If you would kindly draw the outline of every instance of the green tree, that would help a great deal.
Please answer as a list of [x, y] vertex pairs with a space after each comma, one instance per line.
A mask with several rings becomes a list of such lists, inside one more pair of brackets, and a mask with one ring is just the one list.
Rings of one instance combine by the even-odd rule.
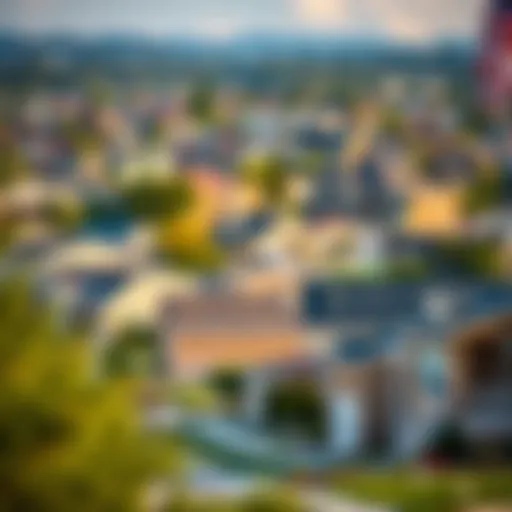
[[259, 187], [268, 204], [276, 206], [281, 203], [286, 198], [286, 194], [288, 181], [288, 172], [287, 167], [282, 158], [274, 155], [261, 155], [249, 159], [242, 164], [242, 174], [247, 181]]
[[10, 144], [0, 144], [0, 189], [9, 185], [15, 182], [26, 174], [27, 170], [27, 165], [19, 150], [14, 146]]
[[86, 345], [74, 339], [57, 327], [51, 314], [34, 296], [26, 283], [12, 280], [0, 283], [0, 423], [0, 509], [4, 511], [81, 511], [85, 512], [142, 510], [148, 482], [168, 471], [170, 460], [157, 439], [151, 437], [141, 429], [139, 416], [133, 402], [133, 397], [124, 386], [102, 383], [92, 378], [90, 351]]
[[208, 83], [204, 83], [193, 88], [190, 93], [187, 100], [187, 110], [191, 116], [200, 121], [207, 122], [211, 120], [213, 116], [214, 94], [214, 89]]
[[0, 255], [9, 249], [14, 238], [16, 233], [16, 225], [15, 221], [7, 216], [0, 215]]
[[300, 432], [304, 437], [313, 441], [321, 441], [325, 439], [327, 432], [327, 423], [325, 403], [315, 383], [302, 379], [278, 384], [271, 390], [267, 399], [265, 416], [268, 427], [278, 431], [291, 429]]
[[475, 214], [491, 210], [493, 208], [499, 205], [502, 198], [502, 189], [498, 172], [489, 172], [484, 175], [479, 177], [472, 183], [468, 187], [465, 197], [465, 208], [468, 214]]
[[80, 153], [92, 150], [97, 150], [102, 148], [104, 143], [103, 139], [99, 131], [90, 120], [78, 119], [74, 119], [63, 124], [61, 127], [63, 137], [70, 145], [76, 153]]
[[381, 128], [384, 134], [394, 137], [401, 137], [404, 135], [405, 125], [404, 120], [396, 110], [389, 110], [383, 114], [383, 118], [381, 122]]
[[240, 400], [241, 399], [244, 386], [244, 375], [240, 370], [234, 369], [221, 369], [212, 374], [209, 379], [209, 383], [212, 389], [224, 399], [231, 402]]
[[54, 228], [61, 232], [68, 233], [72, 232], [78, 228], [84, 221], [84, 208], [80, 204], [72, 202], [57, 202], [59, 201], [48, 204], [44, 209], [43, 216], [50, 224]]
[[157, 221], [174, 218], [186, 211], [193, 203], [193, 193], [187, 182], [182, 177], [171, 177], [164, 180], [142, 180], [126, 186], [123, 191], [123, 196], [128, 207], [137, 217], [150, 221]]
[[106, 351], [105, 360], [106, 371], [109, 376], [116, 377], [150, 377], [156, 375], [158, 368], [158, 357], [156, 333], [151, 329], [144, 326], [137, 325], [125, 327], [112, 341]]
[[450, 271], [460, 276], [489, 278], [498, 277], [499, 269], [500, 246], [499, 242], [493, 240], [475, 241], [462, 241], [454, 240], [448, 242], [440, 243], [437, 253], [437, 264], [442, 269]]

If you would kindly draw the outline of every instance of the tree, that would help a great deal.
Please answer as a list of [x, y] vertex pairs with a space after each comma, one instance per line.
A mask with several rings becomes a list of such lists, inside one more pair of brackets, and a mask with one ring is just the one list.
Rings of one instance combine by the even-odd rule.
[[132, 183], [126, 186], [123, 191], [123, 196], [128, 207], [137, 217], [150, 221], [159, 221], [165, 219], [172, 219], [187, 210], [193, 204], [193, 194], [187, 182], [182, 177], [170, 177], [162, 180], [143, 180]]
[[383, 118], [381, 122], [381, 128], [384, 134], [394, 137], [399, 138], [403, 137], [405, 129], [405, 121], [396, 110], [390, 110], [384, 113]]
[[444, 273], [454, 274], [459, 276], [472, 278], [479, 277], [481, 278], [498, 277], [499, 271], [499, 267], [500, 245], [499, 241], [491, 240], [475, 241], [454, 240], [446, 242], [440, 243], [436, 251], [436, 260], [434, 263], [434, 271], [440, 270]]
[[502, 185], [500, 181], [498, 172], [489, 172], [479, 177], [469, 185], [464, 200], [466, 212], [471, 215], [492, 210], [492, 208], [496, 208], [500, 203], [502, 199]]
[[7, 511], [88, 511], [141, 510], [148, 481], [167, 472], [169, 459], [156, 438], [152, 438], [140, 428], [140, 419], [126, 387], [93, 381], [88, 347], [57, 328], [53, 316], [37, 299], [24, 281], [0, 282], [0, 384], [2, 391], [0, 397], [0, 509]]
[[223, 398], [231, 402], [240, 400], [244, 386], [244, 376], [242, 371], [235, 369], [222, 369], [215, 372], [210, 376], [209, 381], [210, 386]]
[[210, 272], [215, 271], [222, 267], [225, 261], [225, 255], [214, 239], [211, 213], [204, 205], [196, 204], [192, 209], [168, 221], [163, 222], [158, 232], [158, 245], [162, 257], [185, 270], [204, 272]]
[[43, 218], [50, 223], [51, 226], [61, 232], [68, 233], [72, 232], [78, 228], [84, 222], [84, 208], [76, 202], [71, 202], [57, 201], [46, 205], [43, 214]]
[[102, 149], [104, 142], [100, 132], [91, 120], [86, 118], [79, 118], [66, 122], [61, 126], [62, 136], [76, 154], [88, 151]]
[[288, 180], [287, 177], [287, 169], [284, 161], [280, 158], [274, 155], [259, 155], [247, 160], [242, 166], [242, 172], [246, 180], [259, 188], [270, 205], [280, 204], [285, 198]]
[[214, 93], [214, 89], [207, 83], [201, 84], [192, 89], [187, 101], [187, 109], [190, 115], [200, 121], [210, 121], [213, 115]]
[[315, 384], [306, 379], [302, 379], [278, 384], [270, 391], [266, 405], [266, 421], [269, 427], [278, 431], [283, 429], [288, 430], [300, 431], [303, 436], [313, 441], [321, 441], [325, 439], [327, 432], [327, 414], [324, 401]]
[[13, 145], [9, 143], [2, 143], [0, 146], [0, 189], [8, 186], [24, 176], [27, 172], [27, 165], [19, 150]]
[[471, 457], [471, 445], [461, 429], [455, 422], [449, 422], [442, 426], [442, 427], [433, 440], [427, 451], [427, 459], [431, 459], [435, 461], [440, 460], [457, 464], [468, 462]]
[[5, 215], [5, 216], [0, 214], [0, 255], [1, 255], [10, 248], [11, 245], [16, 233], [16, 222], [12, 219]]
[[105, 364], [107, 375], [114, 377], [152, 377], [158, 372], [158, 355], [156, 333], [151, 329], [147, 327], [139, 325], [134, 325], [123, 329], [111, 342], [109, 347], [107, 347]]

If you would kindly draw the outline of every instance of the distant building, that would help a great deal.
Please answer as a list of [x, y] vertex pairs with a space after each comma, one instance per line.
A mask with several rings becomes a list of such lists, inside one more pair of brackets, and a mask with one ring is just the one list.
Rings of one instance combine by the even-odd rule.
[[355, 169], [341, 168], [337, 158], [329, 158], [324, 168], [315, 175], [315, 184], [314, 189], [305, 207], [305, 214], [310, 220], [336, 216], [383, 223], [393, 219], [398, 211], [399, 205], [392, 190], [384, 168], [380, 163], [378, 154], [374, 155], [368, 155], [358, 163]]

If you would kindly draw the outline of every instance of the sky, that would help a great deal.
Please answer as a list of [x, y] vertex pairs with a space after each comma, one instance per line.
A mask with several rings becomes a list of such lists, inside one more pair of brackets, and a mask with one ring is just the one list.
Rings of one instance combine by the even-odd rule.
[[215, 38], [227, 38], [241, 33], [254, 32], [275, 32], [279, 33], [296, 32], [366, 36], [386, 36], [397, 40], [420, 41], [450, 37], [476, 37], [479, 31], [483, 5], [486, 0], [0, 0], [0, 28], [39, 34], [56, 33], [68, 33], [86, 35], [121, 33], [131, 33], [149, 36], [198, 35]]

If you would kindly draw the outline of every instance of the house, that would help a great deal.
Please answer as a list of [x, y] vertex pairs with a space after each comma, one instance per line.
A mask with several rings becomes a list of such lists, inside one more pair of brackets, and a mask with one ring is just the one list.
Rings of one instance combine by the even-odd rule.
[[94, 319], [108, 299], [125, 283], [132, 273], [135, 263], [134, 258], [126, 258], [125, 247], [118, 247], [94, 241], [74, 242], [64, 247], [58, 247], [41, 263], [39, 275], [39, 288], [42, 294], [62, 311], [65, 322], [71, 325], [87, 325]]
[[172, 300], [164, 309], [162, 320], [163, 341], [169, 377], [178, 379], [196, 378], [226, 367], [244, 369], [286, 361], [308, 355], [308, 350], [304, 331], [299, 319], [297, 310], [275, 296], [245, 295], [227, 291], [209, 290], [194, 296]]
[[381, 165], [379, 155], [368, 154], [365, 158], [360, 157], [357, 164], [352, 168], [339, 165], [338, 158], [331, 157], [326, 160], [324, 167], [315, 177], [314, 189], [305, 207], [305, 215], [310, 220], [315, 220], [333, 216], [363, 220], [381, 223], [394, 219], [399, 210], [400, 205], [385, 167]]
[[306, 287], [302, 315], [305, 325], [330, 327], [332, 349], [329, 355], [251, 368], [247, 375], [244, 413], [250, 422], [265, 426], [269, 400], [273, 400], [275, 389], [288, 381], [308, 379], [316, 388], [327, 427], [323, 447], [340, 462], [356, 459], [398, 461], [419, 457], [434, 445], [443, 425], [453, 421], [468, 439], [474, 457], [486, 455], [485, 447], [493, 446], [502, 460], [512, 438], [512, 419], [509, 406], [512, 395], [510, 335], [512, 312], [512, 289], [511, 285], [487, 282], [417, 283], [339, 283], [320, 281]]
[[274, 219], [272, 213], [261, 210], [259, 211], [251, 212], [245, 216], [223, 215], [217, 224], [214, 229], [214, 237], [219, 244], [224, 248], [232, 250], [245, 247], [254, 239], [263, 233], [272, 223]]
[[454, 398], [456, 405], [456, 416], [465, 434], [471, 441], [474, 446], [485, 448], [491, 444], [506, 451], [512, 440], [512, 358], [512, 310], [506, 314], [482, 321], [465, 330], [453, 340], [452, 355]]
[[422, 185], [412, 189], [409, 199], [409, 205], [402, 217], [404, 231], [411, 235], [438, 238], [454, 238], [465, 229], [465, 218], [463, 204], [464, 197], [463, 188], [458, 185], [446, 185], [440, 186]]

